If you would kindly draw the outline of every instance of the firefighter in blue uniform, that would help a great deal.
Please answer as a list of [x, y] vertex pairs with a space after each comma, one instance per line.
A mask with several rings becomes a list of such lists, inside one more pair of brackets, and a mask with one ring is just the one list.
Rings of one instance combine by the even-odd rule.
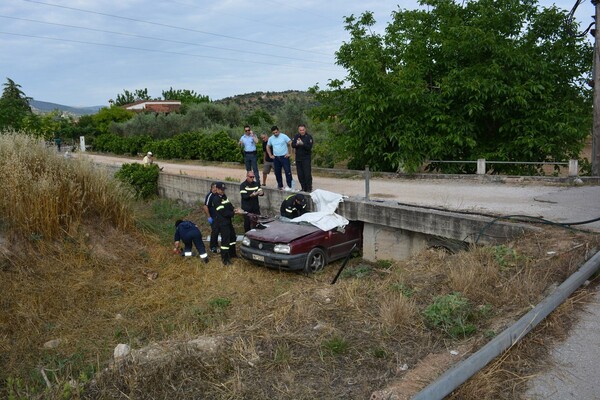
[[182, 241], [184, 245], [184, 250], [182, 255], [188, 257], [192, 257], [192, 247], [194, 244], [199, 253], [199, 257], [207, 264], [209, 260], [202, 239], [202, 235], [197, 225], [190, 221], [184, 220], [178, 220], [174, 223], [176, 228], [174, 236], [175, 250], [178, 250], [180, 246], [180, 241]]

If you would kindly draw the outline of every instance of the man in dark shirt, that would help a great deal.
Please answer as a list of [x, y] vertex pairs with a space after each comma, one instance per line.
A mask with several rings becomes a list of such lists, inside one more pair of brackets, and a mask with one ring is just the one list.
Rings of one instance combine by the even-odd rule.
[[217, 253], [218, 239], [219, 232], [218, 225], [215, 221], [216, 219], [216, 212], [212, 202], [213, 197], [216, 196], [216, 182], [212, 182], [210, 191], [205, 197], [203, 208], [204, 213], [207, 217], [208, 222], [211, 228], [210, 244], [209, 245], [212, 253]]
[[264, 194], [258, 183], [254, 181], [255, 176], [253, 171], [247, 171], [246, 180], [242, 182], [240, 186], [241, 202], [241, 209], [247, 213], [244, 216], [244, 231], [246, 232], [251, 229], [251, 218], [249, 214], [253, 214], [260, 215], [259, 201], [258, 196], [263, 196]]
[[218, 225], [221, 236], [221, 257], [224, 265], [230, 265], [231, 259], [237, 257], [235, 245], [236, 245], [236, 234], [233, 225], [232, 220], [235, 214], [241, 212], [241, 210], [236, 210], [224, 193], [226, 188], [224, 182], [217, 182], [215, 186], [216, 190], [216, 196], [214, 196], [212, 200], [216, 213], [216, 224]]
[[306, 125], [298, 125], [298, 134], [296, 134], [291, 142], [291, 146], [295, 149], [297, 174], [299, 182], [300, 182], [302, 191], [312, 193], [311, 153], [312, 155], [313, 140], [312, 136], [306, 131]]
[[286, 197], [282, 203], [280, 208], [280, 212], [281, 216], [291, 219], [298, 217], [302, 215], [308, 211], [305, 197], [301, 194], [293, 194]]
[[178, 220], [175, 223], [174, 245], [176, 250], [178, 250], [180, 246], [180, 241], [182, 241], [184, 245], [184, 249], [183, 256], [190, 257], [192, 256], [192, 246], [194, 244], [199, 253], [199, 257], [207, 264], [209, 260], [202, 239], [202, 235], [197, 225], [190, 221]]

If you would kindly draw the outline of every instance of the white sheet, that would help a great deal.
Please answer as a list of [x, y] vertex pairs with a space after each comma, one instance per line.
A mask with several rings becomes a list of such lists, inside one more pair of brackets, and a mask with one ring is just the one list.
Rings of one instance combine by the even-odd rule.
[[307, 213], [290, 221], [295, 222], [307, 222], [325, 231], [340, 227], [345, 227], [349, 222], [347, 219], [340, 215], [335, 213], [339, 203], [343, 201], [343, 195], [319, 189], [317, 189], [311, 193], [311, 197], [315, 206], [316, 211]]

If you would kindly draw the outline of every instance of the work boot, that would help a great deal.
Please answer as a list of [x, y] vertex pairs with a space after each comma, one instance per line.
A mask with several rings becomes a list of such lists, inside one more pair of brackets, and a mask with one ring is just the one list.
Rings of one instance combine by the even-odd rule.
[[209, 261], [208, 255], [205, 253], [199, 256], [202, 261], [207, 264]]
[[221, 255], [222, 261], [224, 266], [230, 265], [231, 264], [231, 260], [230, 257], [229, 252], [222, 252]]

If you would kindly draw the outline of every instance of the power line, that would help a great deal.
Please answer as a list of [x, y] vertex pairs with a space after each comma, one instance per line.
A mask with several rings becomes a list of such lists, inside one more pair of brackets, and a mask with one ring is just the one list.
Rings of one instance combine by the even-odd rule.
[[72, 28], [97, 32], [113, 34], [124, 36], [167, 42], [172, 43], [189, 45], [214, 49], [220, 50], [233, 51], [237, 53], [244, 53], [263, 56], [286, 59], [291, 60], [307, 62], [323, 64], [332, 66], [333, 63], [292, 57], [282, 56], [271, 54], [255, 52], [247, 50], [241, 50], [195, 43], [161, 38], [128, 33], [124, 32], [119, 32], [99, 29], [73, 25], [49, 22], [24, 18], [0, 15], [0, 18], [4, 18], [37, 23], [56, 26]]
[[138, 19], [100, 12], [78, 8], [31, 0], [22, 0], [31, 3], [60, 8], [81, 12], [109, 17], [158, 26], [174, 29], [214, 36], [258, 44], [308, 53], [324, 55], [329, 56], [329, 54], [318, 52], [281, 45], [260, 41], [236, 37], [227, 35], [187, 28], [166, 24]]
[[[233, 62], [257, 64], [273, 66], [275, 64], [265, 62], [241, 60], [237, 59], [218, 57], [170, 51], [144, 48], [129, 46], [110, 44], [69, 39], [57, 38], [33, 35], [8, 32], [0, 31], [0, 34], [25, 37], [72, 43], [97, 45], [98, 46], [120, 48], [125, 49], [159, 53], [188, 56], [192, 57], [203, 58]], [[324, 71], [335, 72], [334, 70], [285, 64], [277, 64], [278, 67], [297, 68], [314, 70], [316, 69]]]
[[[317, 34], [310, 30], [304, 30], [296, 28], [295, 26], [283, 25], [275, 23], [272, 21], [268, 21], [269, 26], [283, 28], [287, 30], [293, 30], [297, 32], [302, 32], [303, 34], [307, 34], [311, 36], [316, 37], [322, 38], [322, 35]], [[265, 20], [260, 20], [249, 18], [235, 14], [227, 13], [220, 12], [220, 14], [226, 15], [243, 20], [252, 22], [257, 23], [265, 23]], [[168, 2], [189, 7], [191, 7], [202, 10], [206, 10], [206, 7], [202, 7], [196, 4], [173, 0], [167, 0]]]

